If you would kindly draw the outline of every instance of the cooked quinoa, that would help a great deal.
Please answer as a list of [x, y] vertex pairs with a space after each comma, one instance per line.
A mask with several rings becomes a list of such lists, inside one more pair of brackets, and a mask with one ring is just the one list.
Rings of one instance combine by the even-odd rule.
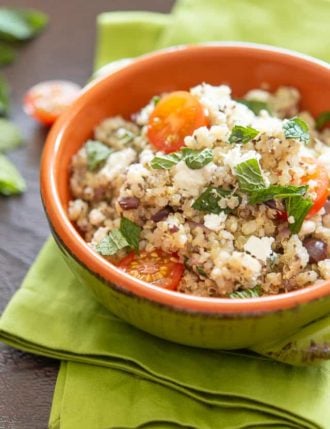
[[[238, 298], [277, 294], [305, 287], [323, 279], [330, 279], [330, 201], [324, 199], [321, 207], [313, 207], [319, 196], [318, 170], [322, 162], [323, 183], [328, 184], [328, 173], [330, 166], [330, 130], [317, 131], [313, 116], [299, 109], [300, 95], [295, 88], [281, 87], [274, 93], [261, 89], [252, 89], [241, 99], [235, 101], [228, 86], [201, 84], [191, 89], [190, 94], [197, 98], [208, 118], [208, 125], [200, 127], [184, 138], [184, 148], [167, 155], [157, 149], [148, 139], [150, 116], [156, 107], [159, 97], [155, 98], [129, 121], [119, 116], [106, 119], [95, 127], [93, 139], [84, 144], [72, 160], [70, 187], [72, 195], [68, 210], [70, 219], [74, 222], [88, 244], [111, 262], [117, 263], [135, 248], [136, 252], [152, 252], [156, 249], [171, 255], [185, 267], [177, 288], [179, 292], [201, 296]], [[124, 242], [114, 251], [107, 252], [107, 243], [114, 238], [113, 231], [120, 233], [123, 218], [127, 221], [138, 239], [138, 243]], [[190, 155], [193, 162], [186, 161]]]

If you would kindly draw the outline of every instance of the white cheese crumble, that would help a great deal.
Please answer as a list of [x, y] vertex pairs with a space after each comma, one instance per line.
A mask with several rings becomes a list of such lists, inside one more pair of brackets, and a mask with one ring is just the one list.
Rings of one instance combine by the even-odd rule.
[[208, 214], [204, 216], [204, 226], [213, 231], [218, 231], [222, 229], [225, 226], [224, 223], [228, 215], [223, 212], [222, 211], [219, 215], [215, 214]]
[[210, 163], [201, 169], [197, 169], [193, 170], [188, 167], [184, 161], [181, 161], [172, 169], [174, 173], [173, 179], [174, 187], [180, 192], [181, 192], [187, 196], [198, 196], [202, 188], [211, 181], [212, 175], [217, 168], [214, 163]]
[[294, 224], [295, 220], [294, 216], [289, 216], [288, 219], [288, 223], [290, 224]]
[[244, 250], [252, 255], [258, 259], [264, 262], [273, 254], [273, 251], [271, 246], [274, 241], [274, 237], [265, 237], [259, 238], [255, 236], [251, 236], [247, 241], [244, 246]]
[[224, 159], [224, 164], [229, 166], [231, 169], [233, 174], [236, 174], [235, 169], [237, 165], [250, 159], [255, 159], [260, 160], [261, 158], [261, 154], [253, 150], [250, 150], [242, 154], [241, 152], [241, 148], [238, 144], [235, 147], [225, 154]]
[[105, 177], [109, 182], [115, 178], [125, 170], [129, 165], [133, 163], [136, 157], [136, 152], [132, 148], [128, 148], [115, 152], [109, 156], [106, 163], [103, 167], [98, 174]]

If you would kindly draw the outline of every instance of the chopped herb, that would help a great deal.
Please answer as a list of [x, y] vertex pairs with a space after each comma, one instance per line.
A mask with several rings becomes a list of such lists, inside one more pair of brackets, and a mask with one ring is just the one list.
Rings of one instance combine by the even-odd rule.
[[150, 164], [153, 169], [170, 169], [180, 161], [182, 160], [183, 156], [182, 152], [176, 152], [169, 154], [165, 155], [161, 155], [157, 156], [152, 159]]
[[14, 49], [10, 46], [4, 43], [0, 43], [0, 66], [8, 65], [9, 64], [13, 62], [16, 57], [16, 53]]
[[261, 294], [261, 287], [262, 286], [258, 285], [255, 287], [250, 289], [238, 290], [233, 292], [229, 294], [229, 297], [235, 299], [242, 299], [259, 297]]
[[44, 28], [48, 21], [48, 16], [39, 11], [31, 9], [17, 9], [1, 7], [0, 10], [0, 38], [6, 40], [18, 40], [18, 41], [30, 39], [39, 33]]
[[211, 149], [207, 148], [203, 150], [195, 150], [187, 148], [182, 148], [183, 158], [187, 166], [192, 169], [199, 169], [203, 167], [209, 163], [213, 160], [213, 153]]
[[294, 196], [301, 196], [305, 194], [308, 189], [308, 185], [300, 186], [289, 185], [287, 186], [275, 185], [271, 185], [267, 188], [263, 189], [257, 189], [253, 191], [249, 194], [249, 204], [258, 204], [274, 199], [282, 199]]
[[14, 149], [22, 144], [23, 138], [21, 132], [18, 127], [7, 119], [0, 118], [0, 152], [3, 152]]
[[139, 249], [139, 244], [141, 229], [141, 227], [130, 220], [122, 216], [120, 226], [120, 231], [126, 240], [129, 246], [135, 250], [137, 253]]
[[10, 100], [9, 102], [10, 89], [8, 84], [4, 76], [0, 75], [0, 116], [6, 116], [9, 114], [9, 110]]
[[239, 187], [242, 192], [251, 193], [261, 189], [265, 189], [266, 187], [262, 174], [258, 160], [254, 158], [252, 158], [239, 164], [237, 164], [235, 168], [237, 179], [239, 183]]
[[175, 152], [168, 154], [161, 155], [157, 156], [152, 159], [150, 164], [153, 169], [170, 169], [175, 165], [182, 160], [184, 160], [187, 166], [192, 169], [199, 169], [211, 162], [213, 158], [213, 154], [212, 150], [207, 148], [203, 150], [195, 150], [188, 148], [183, 148], [182, 151]]
[[200, 276], [205, 277], [207, 277], [207, 275], [203, 268], [199, 266], [196, 266], [196, 270]]
[[105, 237], [104, 237], [96, 247], [97, 252], [104, 256], [111, 256], [115, 254], [120, 250], [125, 248], [129, 246], [129, 244], [124, 236], [119, 229], [114, 229]]
[[257, 100], [251, 100], [241, 99], [237, 99], [236, 101], [248, 107], [255, 115], [260, 115], [258, 114], [262, 111], [260, 110], [265, 110], [271, 113], [271, 111], [269, 106], [267, 103]]
[[287, 139], [296, 139], [303, 143], [308, 144], [310, 140], [310, 135], [308, 126], [305, 121], [300, 118], [296, 117], [289, 120], [286, 120], [283, 124], [283, 128], [284, 134]]
[[238, 125], [235, 125], [232, 130], [231, 134], [229, 138], [229, 143], [234, 144], [245, 144], [252, 140], [254, 138], [259, 134], [259, 131], [251, 127], [246, 127]]
[[321, 130], [329, 121], [330, 123], [330, 111], [327, 111], [320, 113], [317, 117], [315, 121], [316, 126], [317, 130]]
[[104, 144], [98, 141], [92, 140], [88, 140], [85, 146], [87, 157], [88, 169], [93, 171], [102, 165], [107, 159], [113, 151], [113, 150]]
[[157, 105], [161, 98], [160, 96], [154, 96], [151, 101], [154, 105], [155, 106]]
[[285, 202], [286, 210], [289, 218], [292, 216], [294, 219], [294, 223], [289, 223], [289, 229], [293, 234], [297, 234], [300, 230], [303, 222], [310, 208], [312, 207], [313, 203], [310, 198], [304, 198], [300, 196], [295, 196], [286, 199]]
[[0, 194], [8, 196], [22, 193], [26, 189], [26, 185], [24, 179], [13, 164], [4, 156], [0, 154]]
[[119, 128], [119, 129], [117, 132], [117, 136], [120, 141], [122, 144], [126, 144], [130, 142], [134, 139], [135, 136], [133, 132], [124, 128]]
[[208, 213], [218, 214], [223, 211], [227, 211], [227, 209], [222, 209], [219, 205], [220, 200], [225, 197], [229, 195], [231, 191], [226, 190], [216, 187], [208, 187], [196, 200], [193, 204], [192, 207], [196, 210]]

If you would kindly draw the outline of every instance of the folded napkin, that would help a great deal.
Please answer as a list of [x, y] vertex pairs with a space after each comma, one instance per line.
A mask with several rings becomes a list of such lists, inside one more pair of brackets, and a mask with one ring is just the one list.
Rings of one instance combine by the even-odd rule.
[[68, 361], [62, 364], [55, 394], [50, 424], [51, 429], [76, 429], [135, 428], [148, 424], [172, 424], [199, 429], [222, 429], [278, 427], [285, 428], [326, 428], [330, 418], [330, 364], [324, 364], [320, 367], [296, 368], [248, 353], [210, 351], [182, 346], [156, 338], [130, 326], [113, 315], [96, 302], [89, 290], [78, 283], [64, 261], [52, 238], [44, 247], [25, 279], [22, 287], [9, 304], [1, 319], [0, 334], [3, 341], [19, 349]]
[[[0, 339], [17, 348], [39, 354], [63, 359], [55, 391], [50, 423], [51, 429], [162, 428], [189, 427], [198, 429], [297, 428], [328, 429], [330, 420], [330, 363], [324, 363], [316, 367], [294, 368], [248, 352], [226, 352], [202, 350], [176, 345], [151, 336], [132, 327], [115, 317], [96, 302], [90, 292], [78, 283], [64, 263], [52, 239], [45, 246], [26, 278], [22, 287], [16, 294], [0, 319]], [[196, 41], [194, 27], [199, 33], [203, 27], [203, 40], [216, 37], [216, 20], [236, 23], [236, 6], [231, 2], [190, 0], [181, 0], [177, 4], [173, 18], [158, 14], [128, 13], [102, 14], [99, 18], [97, 68], [109, 61], [134, 56], [161, 46], [166, 46], [174, 41], [185, 42]], [[302, 340], [301, 331], [292, 336], [298, 348], [315, 336], [329, 342], [329, 321], [325, 318], [305, 328]], [[241, 16], [250, 17], [251, 40], [256, 41], [254, 15], [258, 4], [267, 3], [267, 9], [279, 10], [275, 3], [251, 0], [243, 2], [250, 5], [250, 12]], [[319, 12], [319, 36], [312, 39], [323, 47], [328, 43], [330, 30], [321, 26], [327, 1], [315, 0], [324, 7]], [[308, 4], [307, 0], [291, 1], [296, 21], [301, 17], [303, 6]], [[281, 350], [283, 344], [263, 345], [258, 352], [267, 353]], [[264, 31], [271, 29], [275, 15], [265, 13], [268, 21], [263, 22]], [[236, 37], [249, 40], [247, 24], [244, 34]], [[220, 32], [218, 38], [236, 38], [230, 32], [227, 37]], [[296, 357], [277, 356], [295, 362]], [[198, 12], [198, 29], [194, 20]], [[301, 49], [308, 47], [305, 41]]]

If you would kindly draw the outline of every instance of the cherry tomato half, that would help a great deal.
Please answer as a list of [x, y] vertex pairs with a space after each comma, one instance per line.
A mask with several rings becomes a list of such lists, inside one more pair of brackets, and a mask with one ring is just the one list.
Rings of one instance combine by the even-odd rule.
[[167, 254], [158, 249], [151, 252], [142, 251], [139, 255], [133, 252], [129, 254], [118, 263], [118, 267], [129, 274], [141, 280], [169, 290], [176, 290], [184, 271], [184, 265], [178, 261], [178, 260], [175, 256]]
[[[316, 184], [312, 186], [309, 186], [309, 190], [316, 193], [316, 197], [314, 201], [313, 200], [313, 205], [309, 211], [307, 217], [311, 217], [317, 213], [324, 205], [326, 201], [329, 194], [329, 179], [327, 170], [325, 166], [317, 161], [313, 160], [316, 165], [316, 167], [313, 173], [307, 175], [302, 178], [302, 184], [308, 184], [311, 180]], [[306, 162], [310, 162], [309, 158]]]
[[160, 150], [166, 153], [174, 152], [180, 149], [184, 144], [184, 137], [192, 134], [194, 130], [200, 127], [208, 125], [208, 120], [203, 107], [196, 97], [185, 91], [176, 91], [162, 97], [151, 114], [148, 126], [148, 136], [150, 143]]
[[23, 103], [25, 112], [32, 117], [45, 125], [52, 125], [59, 116], [69, 107], [79, 94], [81, 90], [80, 86], [72, 82], [59, 80], [55, 80], [53, 81], [48, 81], [42, 82], [32, 87], [25, 95]]

